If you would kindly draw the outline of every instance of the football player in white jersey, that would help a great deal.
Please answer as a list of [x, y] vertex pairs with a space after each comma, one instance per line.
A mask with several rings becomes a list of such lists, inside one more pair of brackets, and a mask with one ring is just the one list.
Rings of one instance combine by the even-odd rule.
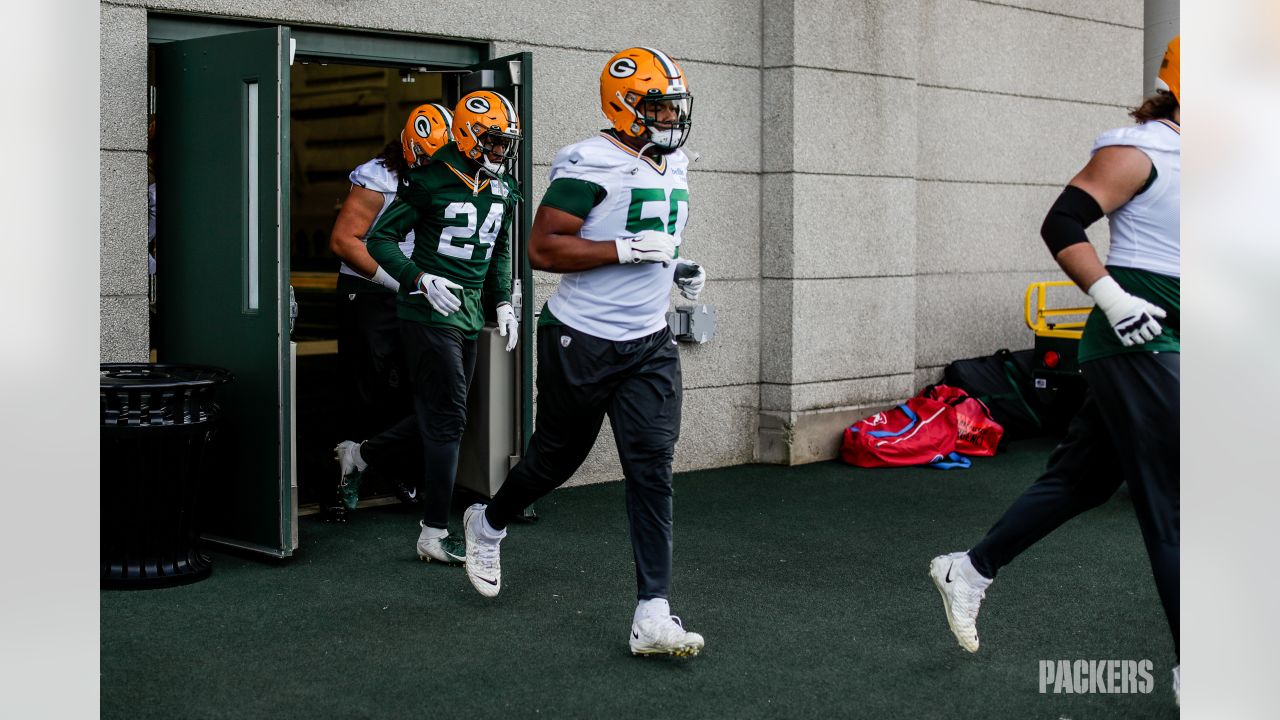
[[[343, 440], [334, 449], [341, 470], [334, 504], [325, 510], [327, 519], [342, 521], [356, 507], [363, 472], [371, 462], [381, 472], [412, 478], [421, 478], [421, 449], [413, 408], [403, 392], [409, 383], [396, 309], [396, 294], [400, 284], [375, 262], [366, 249], [367, 234], [396, 196], [402, 174], [428, 161], [431, 155], [451, 140], [452, 113], [441, 104], [427, 103], [412, 110], [398, 139], [390, 142], [378, 155], [350, 172], [351, 187], [331, 232], [330, 248], [341, 260], [338, 285], [339, 374], [345, 384], [342, 411], [344, 436], [370, 438], [362, 442]], [[397, 494], [404, 503], [417, 501], [417, 481], [397, 483]], [[412, 255], [415, 237], [411, 231], [400, 245], [401, 253]]]
[[[1079, 343], [1078, 360], [1089, 385], [1088, 395], [1042, 475], [971, 550], [935, 557], [929, 571], [942, 596], [950, 629], [964, 649], [975, 653], [979, 646], [976, 624], [979, 605], [999, 568], [1071, 518], [1108, 500], [1122, 482], [1128, 485], [1176, 652], [1179, 648], [1180, 475], [1179, 471], [1180, 323], [1180, 42], [1174, 37], [1165, 55], [1154, 95], [1131, 113], [1139, 125], [1105, 132], [1094, 143], [1092, 159], [1072, 180], [1052, 207], [1040, 232], [1064, 272], [1096, 301]], [[1110, 222], [1111, 246], [1105, 267], [1086, 237], [1085, 228], [1106, 214]], [[1181, 675], [1175, 666], [1173, 688], [1177, 698]]]
[[537, 334], [538, 400], [535, 430], [524, 458], [510, 473], [489, 506], [475, 504], [464, 513], [468, 577], [481, 595], [496, 596], [500, 589], [499, 542], [522, 509], [567, 481], [590, 453], [605, 416], [609, 417], [622, 466], [639, 595], [628, 642], [633, 654], [695, 655], [705, 642], [670, 613], [669, 600], [672, 569], [672, 458], [680, 427], [682, 384], [678, 349], [665, 320], [673, 281], [688, 299], [696, 299], [705, 284], [705, 271], [685, 257], [680, 243], [689, 212], [688, 158], [681, 149], [692, 127], [692, 100], [682, 69], [662, 51], [636, 46], [612, 56], [601, 75], [601, 104], [611, 128], [558, 151], [550, 172], [551, 183], [536, 213], [528, 254], [533, 268], [563, 274], [557, 289], [541, 312]]

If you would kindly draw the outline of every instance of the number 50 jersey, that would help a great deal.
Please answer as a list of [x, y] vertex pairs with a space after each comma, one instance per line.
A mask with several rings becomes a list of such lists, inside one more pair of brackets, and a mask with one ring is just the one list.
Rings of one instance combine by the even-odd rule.
[[[550, 170], [551, 185], [541, 203], [585, 219], [579, 235], [588, 240], [612, 243], [616, 238], [635, 235], [647, 229], [670, 233], [680, 242], [689, 215], [688, 158], [680, 149], [657, 160], [640, 156], [608, 134], [603, 133], [560, 149]], [[564, 274], [547, 304], [555, 320], [588, 334], [615, 341], [628, 340], [648, 335], [665, 328], [675, 264], [655, 264], [607, 265], [581, 272]]]

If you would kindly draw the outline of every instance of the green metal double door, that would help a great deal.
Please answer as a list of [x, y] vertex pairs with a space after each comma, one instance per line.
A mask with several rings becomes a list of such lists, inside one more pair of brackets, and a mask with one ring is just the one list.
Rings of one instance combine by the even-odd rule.
[[[297, 547], [296, 482], [294, 476], [289, 295], [290, 66], [294, 54], [311, 48], [328, 62], [369, 63], [368, 46], [346, 36], [335, 39], [311, 32], [307, 44], [299, 47], [289, 28], [276, 26], [249, 30], [220, 28], [214, 34], [167, 41], [157, 47], [156, 156], [158, 237], [163, 239], [157, 278], [157, 354], [160, 362], [214, 365], [230, 370], [236, 378], [219, 393], [222, 410], [218, 439], [201, 507], [203, 535], [208, 540], [275, 557], [289, 557]], [[524, 188], [531, 188], [531, 54], [525, 53], [458, 68], [456, 52], [447, 58], [415, 57], [414, 66], [459, 71], [461, 92], [483, 85], [508, 94], [516, 102], [526, 134], [520, 153], [519, 179]], [[532, 212], [522, 202], [512, 235], [517, 279], [530, 288], [526, 245]], [[521, 377], [530, 377], [532, 357], [528, 336], [532, 327], [532, 306], [523, 306]], [[527, 437], [531, 417], [516, 420], [516, 431]], [[516, 380], [522, 396], [531, 395], [527, 383]], [[516, 406], [528, 413], [531, 397]]]

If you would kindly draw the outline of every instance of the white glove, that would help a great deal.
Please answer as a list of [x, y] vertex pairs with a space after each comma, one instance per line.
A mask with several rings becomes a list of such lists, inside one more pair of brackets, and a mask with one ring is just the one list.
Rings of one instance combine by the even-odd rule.
[[651, 230], [646, 230], [633, 237], [620, 237], [615, 240], [620, 264], [645, 263], [661, 263], [665, 266], [673, 260], [677, 243], [676, 238], [664, 232]]
[[450, 290], [463, 288], [460, 285], [440, 276], [423, 273], [417, 279], [418, 290], [410, 293], [410, 295], [425, 295], [432, 306], [439, 314], [446, 316], [458, 310], [462, 305], [461, 300]]
[[706, 279], [705, 270], [697, 263], [684, 259], [677, 259], [674, 281], [682, 296], [690, 300], [697, 300], [705, 285]]
[[387, 273], [379, 266], [371, 279], [374, 282], [388, 288], [394, 292], [399, 292], [400, 283]]
[[1161, 308], [1143, 299], [1125, 292], [1109, 274], [1096, 281], [1087, 291], [1094, 300], [1097, 307], [1102, 310], [1117, 336], [1125, 347], [1143, 344], [1162, 334], [1162, 328], [1157, 320], [1165, 318], [1167, 313]]
[[505, 350], [510, 353], [516, 346], [518, 341], [518, 329], [519, 325], [512, 306], [510, 303], [504, 302], [497, 305], [496, 310], [496, 314], [499, 331], [501, 336], [508, 338]]

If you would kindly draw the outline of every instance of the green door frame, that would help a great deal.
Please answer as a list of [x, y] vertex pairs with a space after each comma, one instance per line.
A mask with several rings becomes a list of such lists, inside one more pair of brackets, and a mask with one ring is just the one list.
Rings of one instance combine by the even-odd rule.
[[290, 28], [296, 54], [318, 59], [327, 59], [362, 64], [407, 67], [452, 68], [463, 69], [489, 59], [492, 53], [488, 43], [467, 42], [449, 39], [374, 31], [354, 31], [269, 21], [255, 21], [162, 14], [148, 14], [148, 42], [153, 44], [285, 25]]

